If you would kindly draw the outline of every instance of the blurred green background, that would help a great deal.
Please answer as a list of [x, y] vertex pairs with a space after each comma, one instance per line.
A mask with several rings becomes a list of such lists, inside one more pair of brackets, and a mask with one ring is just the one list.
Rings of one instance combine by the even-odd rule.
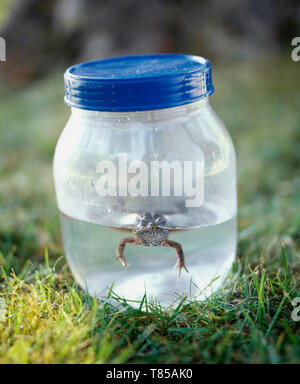
[[[64, 105], [63, 72], [68, 66], [79, 61], [119, 54], [150, 52], [175, 52], [201, 54], [212, 61], [215, 93], [211, 98], [212, 106], [229, 130], [236, 148], [238, 163], [239, 223], [238, 259], [241, 264], [241, 273], [246, 275], [247, 266], [265, 265], [270, 273], [276, 273], [280, 268], [281, 244], [285, 245], [288, 262], [296, 285], [299, 286], [300, 190], [300, 63], [291, 60], [291, 39], [300, 34], [300, 8], [298, 2], [260, 1], [245, 2], [239, 1], [213, 2], [191, 1], [154, 1], [149, 4], [132, 0], [126, 2], [88, 1], [0, 0], [0, 35], [7, 40], [7, 62], [0, 62], [0, 262], [3, 273], [10, 274], [12, 270], [29, 281], [33, 273], [45, 259], [45, 249], [49, 250], [50, 260], [56, 261], [63, 253], [52, 173], [52, 160], [56, 142], [69, 116], [69, 109]], [[300, 362], [298, 323], [291, 323], [290, 327], [295, 334], [294, 345], [287, 336], [287, 347], [277, 349], [278, 361]], [[7, 292], [9, 284], [2, 274], [0, 278], [2, 292]], [[238, 361], [263, 361], [246, 355]], [[73, 279], [65, 272], [63, 285]], [[283, 331], [280, 326], [274, 344]], [[12, 344], [18, 340], [11, 338], [7, 345]], [[19, 361], [17, 357], [11, 357], [12, 361]]]

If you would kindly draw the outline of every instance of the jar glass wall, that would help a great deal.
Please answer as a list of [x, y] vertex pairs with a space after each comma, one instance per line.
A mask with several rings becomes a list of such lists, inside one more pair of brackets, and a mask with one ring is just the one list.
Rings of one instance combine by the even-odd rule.
[[[63, 238], [67, 258], [72, 271], [79, 284], [91, 294], [104, 298], [112, 284], [114, 293], [131, 301], [141, 300], [146, 290], [148, 299], [166, 305], [183, 296], [200, 300], [218, 288], [226, 276], [234, 260], [236, 248], [236, 214], [237, 206], [235, 153], [229, 134], [210, 106], [208, 98], [204, 97], [199, 101], [171, 108], [133, 112], [102, 112], [72, 108], [72, 114], [57, 144], [54, 161], [54, 174], [58, 204], [61, 215]], [[129, 265], [126, 269], [116, 258], [116, 251], [123, 238], [133, 238], [139, 218], [145, 213], [158, 214], [166, 219], [169, 231], [168, 238], [180, 244], [183, 252], [188, 273], [183, 269], [179, 280], [174, 266], [176, 261], [176, 249], [169, 247], [144, 247], [128, 243], [123, 251]], [[189, 164], [198, 164], [203, 176], [199, 196], [190, 194], [197, 183], [197, 172], [187, 172]], [[158, 174], [153, 162], [170, 166], [169, 176], [160, 169]], [[137, 183], [137, 164], [145, 167], [142, 179]], [[155, 191], [151, 189], [155, 176], [160, 182]], [[165, 177], [169, 177], [168, 188], [164, 191]], [[131, 184], [132, 189], [130, 194], [127, 189]], [[180, 183], [184, 191], [180, 194]]]

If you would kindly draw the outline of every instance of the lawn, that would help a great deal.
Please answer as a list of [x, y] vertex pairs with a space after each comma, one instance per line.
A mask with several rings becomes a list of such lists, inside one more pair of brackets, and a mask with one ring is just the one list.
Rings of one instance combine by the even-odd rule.
[[0, 90], [0, 342], [0, 363], [292, 363], [300, 363], [300, 323], [291, 318], [293, 298], [300, 296], [299, 282], [300, 196], [300, 89], [299, 66], [287, 57], [257, 62], [242, 62], [214, 66], [215, 95], [211, 98], [213, 107], [227, 126], [236, 147], [238, 160], [239, 206], [239, 238], [237, 259], [223, 289], [203, 303], [182, 302], [173, 311], [164, 311], [158, 307], [147, 306], [143, 311], [125, 305], [123, 309], [113, 307], [88, 296], [76, 286], [64, 258], [52, 174], [52, 161], [55, 144], [69, 114], [68, 108], [63, 104], [63, 92], [62, 69], [56, 69], [48, 78], [40, 80], [22, 90], [11, 89], [2, 83]]

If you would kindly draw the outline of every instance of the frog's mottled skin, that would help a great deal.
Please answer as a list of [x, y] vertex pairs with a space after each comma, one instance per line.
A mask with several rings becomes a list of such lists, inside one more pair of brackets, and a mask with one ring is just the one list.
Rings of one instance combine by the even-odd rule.
[[167, 222], [165, 218], [161, 216], [157, 215], [151, 216], [150, 214], [146, 214], [140, 217], [139, 222], [137, 226], [137, 229], [132, 232], [134, 237], [136, 240], [136, 244], [149, 247], [158, 247], [162, 246], [168, 238], [169, 231], [167, 227]]
[[176, 266], [179, 270], [179, 276], [180, 278], [181, 269], [184, 268], [188, 272], [184, 262], [184, 255], [180, 244], [172, 240], [168, 240], [169, 231], [166, 218], [157, 214], [152, 215], [148, 213], [141, 215], [138, 219], [138, 223], [136, 229], [132, 230], [133, 238], [125, 238], [121, 240], [118, 246], [117, 251], [117, 260], [120, 259], [125, 267], [127, 266], [127, 262], [124, 256], [124, 250], [126, 244], [132, 244], [144, 246], [149, 247], [171, 247], [175, 249], [177, 253], [177, 262]]

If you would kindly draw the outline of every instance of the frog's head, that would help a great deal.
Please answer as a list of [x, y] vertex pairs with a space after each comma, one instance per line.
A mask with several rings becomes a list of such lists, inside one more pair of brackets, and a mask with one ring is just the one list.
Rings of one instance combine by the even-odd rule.
[[167, 221], [165, 217], [158, 214], [151, 215], [150, 213], [146, 213], [144, 214], [143, 214], [139, 217], [137, 227], [141, 230], [152, 230], [163, 229], [167, 229]]
[[167, 239], [169, 231], [167, 226], [167, 222], [165, 217], [155, 214], [152, 215], [148, 213], [141, 215], [138, 220], [137, 229], [135, 232], [135, 235], [138, 239], [141, 245], [145, 246], [154, 247], [158, 247], [163, 245]]

